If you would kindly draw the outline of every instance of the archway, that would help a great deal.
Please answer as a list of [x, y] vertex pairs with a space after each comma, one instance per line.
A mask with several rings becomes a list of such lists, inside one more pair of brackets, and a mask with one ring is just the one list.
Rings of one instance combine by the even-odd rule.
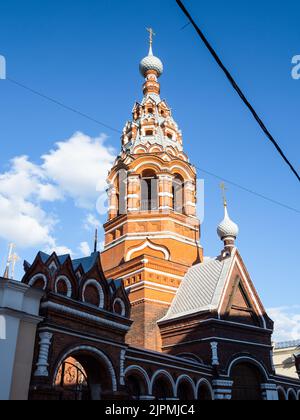
[[195, 400], [195, 394], [194, 385], [192, 379], [188, 378], [182, 378], [179, 382], [177, 386], [177, 398], [181, 401], [191, 401]]
[[297, 396], [295, 391], [292, 389], [291, 388], [288, 392], [288, 401], [295, 401], [297, 400]]
[[174, 383], [172, 383], [172, 378], [170, 378], [168, 374], [162, 372], [158, 374], [152, 379], [152, 394], [155, 398], [157, 400], [167, 400], [175, 398], [174, 393]]
[[279, 387], [278, 389], [278, 393], [279, 401], [286, 401], [286, 396], [285, 392], [283, 388]]
[[184, 182], [184, 180], [182, 176], [178, 174], [176, 174], [172, 184], [173, 207], [173, 210], [178, 213], [184, 213], [185, 203]]
[[212, 401], [213, 399], [213, 393], [211, 388], [207, 382], [205, 381], [201, 381], [198, 387], [198, 392], [197, 399], [200, 401]]
[[241, 400], [244, 401], [253, 401], [262, 400], [262, 394], [261, 385], [264, 381], [261, 373], [257, 366], [253, 364], [245, 362], [235, 364], [231, 371], [231, 377], [233, 381], [232, 400], [237, 401]]
[[110, 361], [104, 353], [97, 349], [88, 347], [80, 347], [68, 353], [61, 359], [56, 370], [53, 383], [54, 388], [54, 392], [58, 400], [99, 400], [111, 398], [116, 389], [116, 379], [114, 370]]
[[142, 368], [138, 366], [134, 366], [128, 368], [125, 375], [126, 375], [125, 381], [129, 398], [135, 400], [140, 400], [149, 395], [150, 381], [146, 371]]
[[55, 389], [58, 394], [60, 400], [73, 400], [77, 401], [90, 400], [90, 390], [89, 388], [87, 374], [82, 365], [75, 359], [69, 356], [60, 366], [57, 374], [55, 380]]
[[154, 211], [158, 210], [158, 182], [156, 177], [156, 173], [152, 170], [148, 169], [150, 170], [146, 170], [142, 173], [141, 182], [141, 210], [149, 212], [150, 211]]

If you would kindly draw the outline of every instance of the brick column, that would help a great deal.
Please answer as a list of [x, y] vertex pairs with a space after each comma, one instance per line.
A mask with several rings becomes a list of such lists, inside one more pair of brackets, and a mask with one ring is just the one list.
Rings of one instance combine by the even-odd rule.
[[159, 174], [158, 177], [158, 186], [159, 206], [159, 210], [163, 212], [168, 212], [172, 210], [173, 208], [173, 197], [172, 188], [173, 176], [171, 175], [163, 174]]
[[127, 210], [129, 213], [132, 212], [136, 212], [140, 210], [140, 179], [138, 175], [129, 175], [128, 177], [127, 192]]
[[195, 190], [195, 186], [193, 182], [187, 181], [184, 185], [184, 201], [185, 213], [189, 216], [196, 216], [196, 203]]
[[111, 186], [107, 191], [108, 196], [109, 208], [108, 215], [109, 213], [109, 220], [111, 220], [117, 216], [118, 212], [118, 208], [117, 191], [115, 187]]

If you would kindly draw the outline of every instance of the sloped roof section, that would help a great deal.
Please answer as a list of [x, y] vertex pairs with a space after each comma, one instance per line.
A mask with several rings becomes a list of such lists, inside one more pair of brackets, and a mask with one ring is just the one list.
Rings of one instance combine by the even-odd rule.
[[233, 255], [225, 259], [217, 258], [207, 260], [191, 268], [186, 275], [166, 316], [160, 321], [166, 321], [198, 313], [199, 312], [211, 311], [218, 308], [221, 297], [234, 257], [234, 252]]

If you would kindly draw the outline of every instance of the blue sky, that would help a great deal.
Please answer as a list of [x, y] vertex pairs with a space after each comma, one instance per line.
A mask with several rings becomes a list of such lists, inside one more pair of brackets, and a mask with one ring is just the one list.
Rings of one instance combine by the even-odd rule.
[[[147, 27], [152, 26], [156, 30], [155, 53], [164, 61], [165, 73], [161, 79], [162, 95], [172, 107], [175, 119], [183, 130], [185, 149], [197, 166], [296, 208], [300, 209], [299, 184], [268, 142], [191, 27], [181, 30], [187, 21], [174, 0], [153, 0], [149, 6], [136, 0], [34, 1], [2, 0], [0, 6], [0, 54], [6, 57], [8, 77], [80, 111], [119, 130], [130, 117], [133, 103], [141, 98], [143, 81], [138, 72], [138, 63], [147, 54]], [[1, 126], [0, 193], [5, 199], [0, 208], [0, 256], [3, 269], [9, 239], [16, 241], [20, 257], [32, 260], [38, 250], [54, 247], [68, 248], [77, 256], [87, 251], [93, 240], [96, 199], [103, 189], [107, 168], [120, 147], [119, 134], [60, 107], [8, 81], [0, 80], [0, 122]], [[268, 0], [199, 2], [194, 0], [185, 0], [186, 4], [242, 88], [296, 167], [300, 171], [299, 114], [300, 82], [291, 78], [292, 56], [300, 54], [299, 37], [300, 4], [295, 0], [280, 1]], [[231, 216], [240, 226], [238, 245], [264, 303], [278, 321], [278, 339], [296, 338], [300, 333], [300, 315], [299, 214], [279, 207], [229, 185], [228, 198]], [[198, 177], [205, 179], [205, 219], [202, 229], [202, 242], [207, 256], [217, 255], [222, 246], [216, 234], [216, 227], [223, 215], [219, 186], [220, 181], [198, 170]], [[16, 273], [21, 277], [21, 263]]]

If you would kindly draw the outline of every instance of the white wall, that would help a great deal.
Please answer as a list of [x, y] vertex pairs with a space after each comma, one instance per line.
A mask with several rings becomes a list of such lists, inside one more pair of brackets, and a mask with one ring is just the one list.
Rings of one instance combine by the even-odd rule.
[[0, 384], [0, 400], [27, 400], [31, 373], [36, 330], [37, 325], [42, 319], [38, 316], [40, 303], [43, 292], [32, 288], [19, 282], [9, 280], [0, 278], [0, 372], [1, 379]]

